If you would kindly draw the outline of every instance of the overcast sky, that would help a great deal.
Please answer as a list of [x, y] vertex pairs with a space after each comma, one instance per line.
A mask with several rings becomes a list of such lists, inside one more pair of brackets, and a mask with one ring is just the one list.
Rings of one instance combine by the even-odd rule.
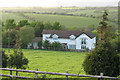
[[0, 7], [52, 7], [67, 6], [78, 6], [82, 7], [89, 6], [118, 6], [118, 3], [120, 0], [0, 0]]

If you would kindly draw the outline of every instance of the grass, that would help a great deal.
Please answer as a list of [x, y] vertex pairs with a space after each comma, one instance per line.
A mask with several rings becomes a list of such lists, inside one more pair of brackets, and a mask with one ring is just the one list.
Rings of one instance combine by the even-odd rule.
[[[27, 49], [23, 49], [23, 54], [24, 52], [25, 57], [27, 57], [29, 61], [29, 65], [28, 63], [29, 68], [26, 69], [29, 70], [35, 70], [37, 67], [39, 71], [55, 72], [64, 73], [67, 71], [70, 73], [76, 74], [80, 73], [78, 74], [85, 74], [85, 73], [83, 69], [82, 64], [87, 53], [85, 52], [69, 52], [59, 51], [55, 51], [39, 50]], [[29, 74], [19, 72], [19, 76], [26, 76], [30, 77], [35, 75], [33, 73], [32, 75], [28, 73]], [[4, 74], [9, 74], [9, 71], [3, 71]], [[48, 77], [59, 77], [57, 76], [53, 75], [55, 76], [48, 75]], [[4, 49], [8, 55], [9, 54], [11, 53], [8, 53], [7, 49]], [[12, 49], [11, 52], [12, 53], [13, 53]], [[14, 75], [16, 74], [14, 73], [13, 73]], [[62, 75], [61, 77], [63, 77]]]
[[[27, 16], [28, 17], [30, 17], [28, 19], [31, 23], [32, 20], [30, 19], [33, 18], [35, 20], [39, 21], [48, 22], [48, 21], [52, 23], [56, 21], [60, 22], [61, 25], [63, 25], [68, 29], [73, 29], [75, 27], [79, 28], [84, 27], [91, 25], [95, 25], [97, 27], [100, 21], [100, 19], [91, 18], [87, 17], [72, 16], [58, 15], [44, 14], [36, 14], [27, 13], [23, 14]], [[17, 22], [23, 19], [27, 19], [27, 18], [23, 17], [25, 16], [20, 16], [19, 14], [15, 13], [3, 13], [2, 16], [3, 21], [5, 21], [7, 19], [15, 19], [16, 23]], [[117, 24], [110, 22], [108, 23], [111, 25], [117, 26]]]

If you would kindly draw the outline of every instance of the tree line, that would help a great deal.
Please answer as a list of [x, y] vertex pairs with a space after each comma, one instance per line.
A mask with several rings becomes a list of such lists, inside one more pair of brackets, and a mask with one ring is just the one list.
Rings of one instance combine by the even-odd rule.
[[21, 46], [22, 48], [26, 48], [28, 43], [32, 42], [32, 40], [36, 37], [42, 37], [42, 33], [43, 29], [50, 30], [48, 29], [53, 30], [62, 30], [64, 27], [58, 22], [54, 22], [52, 25], [50, 22], [42, 23], [44, 22], [35, 21], [31, 22], [31, 23], [27, 21], [29, 20], [22, 20], [17, 23], [16, 24], [14, 19], [8, 19], [10, 20], [6, 20], [6, 22], [2, 24], [3, 28], [2, 33], [2, 42], [3, 48], [5, 44], [7, 48], [7, 44], [8, 45], [14, 46], [16, 42], [15, 39], [16, 34], [18, 34], [18, 35], [20, 38]]

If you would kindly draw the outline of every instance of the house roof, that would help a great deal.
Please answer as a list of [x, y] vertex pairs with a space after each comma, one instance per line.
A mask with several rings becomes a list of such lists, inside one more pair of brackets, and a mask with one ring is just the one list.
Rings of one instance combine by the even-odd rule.
[[42, 38], [42, 37], [35, 37], [33, 40], [33, 42], [38, 42], [43, 39]]
[[51, 34], [50, 38], [51, 37], [53, 37], [51, 36], [55, 34], [58, 35], [59, 38], [70, 38], [68, 37], [72, 35], [76, 36], [76, 39], [79, 35], [84, 34], [85, 34], [91, 38], [94, 38], [95, 36], [96, 35], [89, 31], [74, 31], [60, 30], [43, 30], [43, 34]]

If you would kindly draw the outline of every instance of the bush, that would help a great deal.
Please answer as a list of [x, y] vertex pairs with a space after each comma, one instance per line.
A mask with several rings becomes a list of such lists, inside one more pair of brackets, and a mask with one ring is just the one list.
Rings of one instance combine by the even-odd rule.
[[45, 40], [43, 44], [43, 46], [45, 49], [49, 49], [50, 47], [50, 42], [47, 40]]
[[41, 39], [38, 43], [38, 47], [41, 49], [42, 48], [42, 44], [43, 44]]
[[51, 45], [51, 49], [55, 50], [59, 50], [62, 49], [62, 44], [58, 42], [53, 42]]
[[17, 51], [15, 50], [13, 54], [10, 55], [9, 62], [9, 66], [11, 66], [18, 69], [21, 68], [25, 69], [27, 64], [29, 63], [27, 62], [29, 62], [27, 58], [26, 59], [21, 51]]
[[5, 51], [2, 51], [2, 67], [5, 68], [7, 67], [8, 61], [8, 57], [5, 53]]

